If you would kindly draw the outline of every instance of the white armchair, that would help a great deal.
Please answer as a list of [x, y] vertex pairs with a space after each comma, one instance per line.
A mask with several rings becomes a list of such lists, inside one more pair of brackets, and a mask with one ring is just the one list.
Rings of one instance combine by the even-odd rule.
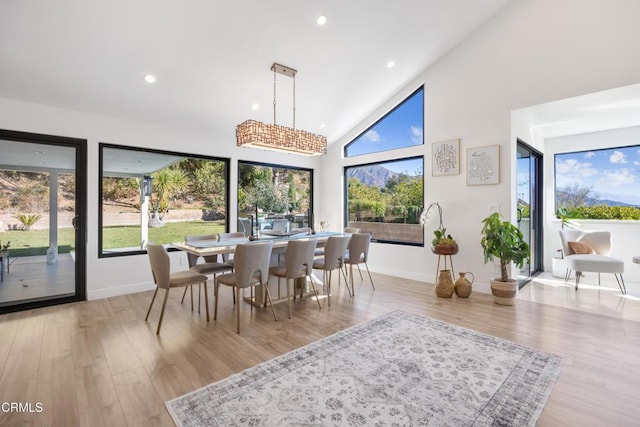
[[576, 271], [576, 276], [575, 289], [578, 289], [579, 282], [583, 272], [598, 272], [598, 284], [600, 284], [600, 273], [613, 273], [622, 293], [626, 295], [626, 288], [622, 275], [624, 271], [624, 261], [610, 256], [612, 244], [611, 233], [608, 231], [591, 231], [572, 229], [560, 230], [560, 235], [567, 268], [565, 279], [566, 283], [571, 271]]

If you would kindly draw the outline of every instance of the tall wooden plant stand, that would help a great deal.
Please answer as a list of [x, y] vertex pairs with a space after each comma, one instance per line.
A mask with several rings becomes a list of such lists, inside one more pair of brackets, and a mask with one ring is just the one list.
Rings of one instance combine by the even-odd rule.
[[431, 247], [432, 252], [438, 255], [437, 263], [436, 278], [436, 284], [440, 273], [440, 269], [441, 257], [444, 261], [444, 270], [447, 270], [447, 260], [449, 263], [451, 268], [452, 277], [455, 277], [455, 272], [454, 270], [452, 256], [458, 253], [458, 247], [457, 243], [452, 245], [435, 245]]

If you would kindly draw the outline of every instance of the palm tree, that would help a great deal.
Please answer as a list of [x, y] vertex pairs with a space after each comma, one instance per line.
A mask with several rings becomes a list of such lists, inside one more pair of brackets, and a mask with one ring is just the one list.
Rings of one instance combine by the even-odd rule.
[[182, 192], [185, 188], [187, 183], [187, 179], [185, 173], [180, 169], [170, 169], [166, 168], [153, 173], [153, 192], [156, 196], [155, 201], [151, 197], [151, 203], [153, 214], [149, 225], [152, 227], [160, 227], [164, 226], [163, 218], [165, 213], [168, 212], [171, 198]]

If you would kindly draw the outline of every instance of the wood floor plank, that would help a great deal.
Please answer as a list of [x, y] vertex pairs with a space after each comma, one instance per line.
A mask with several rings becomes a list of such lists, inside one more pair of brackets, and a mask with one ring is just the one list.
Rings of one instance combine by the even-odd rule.
[[77, 393], [76, 397], [78, 404], [78, 425], [89, 427], [99, 427], [122, 426], [126, 425], [126, 421], [112, 377], [105, 360], [97, 360], [95, 363], [75, 368], [74, 377]]
[[114, 375], [113, 377], [115, 385], [127, 424], [133, 426], [173, 426], [174, 424], [165, 407], [164, 402], [157, 393], [150, 379], [142, 367]]
[[[44, 426], [72, 426], [79, 425], [77, 395], [75, 387], [74, 376], [73, 359], [69, 350], [67, 356], [55, 357], [42, 357], [40, 362], [36, 400], [43, 403], [43, 411], [37, 417], [37, 425]], [[62, 388], [61, 384], [66, 384]]]

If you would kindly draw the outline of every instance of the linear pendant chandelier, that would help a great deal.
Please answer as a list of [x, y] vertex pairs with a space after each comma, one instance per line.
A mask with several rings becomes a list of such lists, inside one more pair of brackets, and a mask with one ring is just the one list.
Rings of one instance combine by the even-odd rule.
[[[247, 120], [236, 126], [236, 132], [237, 146], [254, 147], [287, 152], [312, 156], [326, 154], [327, 141], [325, 136], [312, 133], [307, 131], [295, 129], [295, 76], [298, 70], [275, 63], [270, 67], [274, 74], [274, 98], [273, 102], [274, 116], [274, 124], [269, 124], [253, 120]], [[276, 73], [293, 78], [293, 127], [280, 126], [276, 124]]]

